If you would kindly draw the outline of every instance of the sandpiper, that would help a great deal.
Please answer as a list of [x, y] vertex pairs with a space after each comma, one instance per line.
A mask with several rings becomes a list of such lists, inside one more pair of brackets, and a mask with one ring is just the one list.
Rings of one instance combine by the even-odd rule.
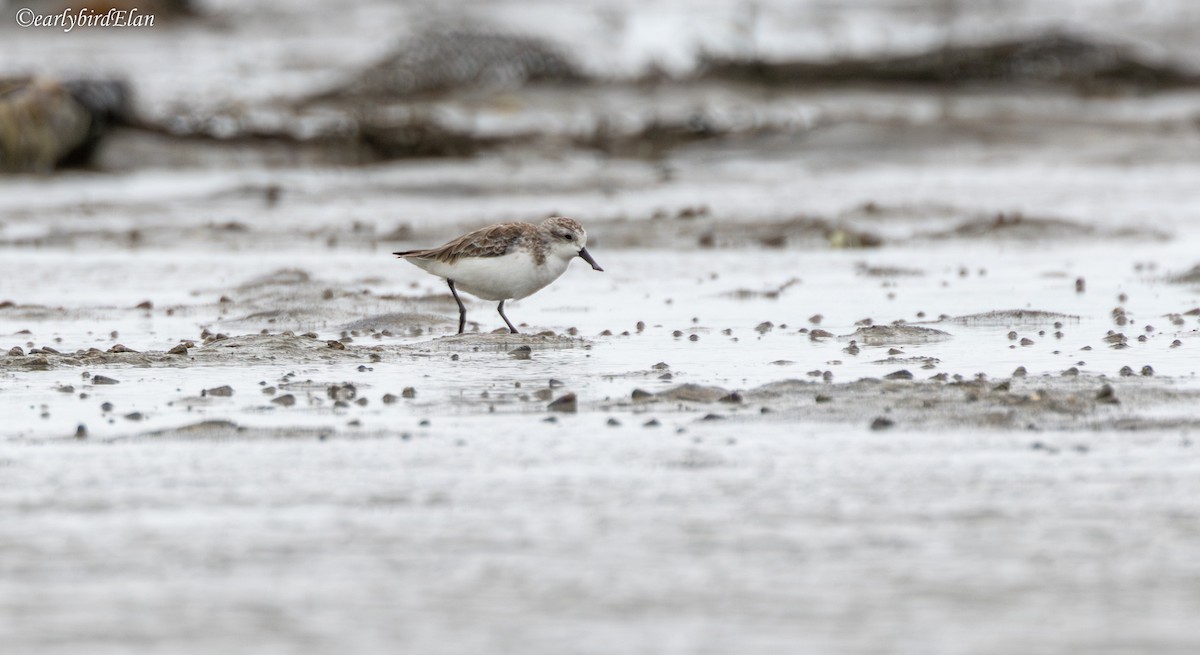
[[513, 335], [519, 332], [504, 313], [504, 301], [525, 298], [545, 287], [562, 275], [573, 258], [580, 257], [598, 271], [603, 271], [586, 249], [587, 234], [581, 225], [573, 219], [557, 216], [546, 219], [540, 225], [518, 222], [498, 224], [475, 230], [436, 248], [393, 253], [432, 274], [445, 279], [459, 307], [459, 335], [465, 331], [466, 309], [458, 294], [459, 289], [486, 300], [499, 300], [498, 311]]

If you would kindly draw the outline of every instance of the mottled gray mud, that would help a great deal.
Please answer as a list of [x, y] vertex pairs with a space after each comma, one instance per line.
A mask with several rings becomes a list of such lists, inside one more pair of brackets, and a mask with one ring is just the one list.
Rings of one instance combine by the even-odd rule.
[[[130, 86], [133, 115], [103, 124], [83, 169], [0, 177], [0, 647], [5, 655], [279, 653], [570, 654], [1199, 653], [1200, 561], [1196, 555], [1200, 357], [1198, 4], [1192, 1], [1045, 3], [765, 0], [749, 3], [346, 2], [294, 1], [286, 9], [234, 2], [183, 3], [197, 10], [148, 31], [1, 29], [0, 79], [31, 74], [47, 82], [120, 74]], [[582, 221], [603, 274], [576, 263], [551, 287], [505, 308], [523, 335], [508, 335], [493, 303], [467, 298], [466, 335], [446, 285], [390, 253], [437, 244], [491, 222], [539, 219], [558, 212]], [[0, 155], [17, 135], [21, 170], [68, 164], [53, 133], [11, 128], [33, 115], [0, 98]], [[47, 98], [80, 103], [87, 86]], [[43, 117], [78, 114], [42, 102]]]

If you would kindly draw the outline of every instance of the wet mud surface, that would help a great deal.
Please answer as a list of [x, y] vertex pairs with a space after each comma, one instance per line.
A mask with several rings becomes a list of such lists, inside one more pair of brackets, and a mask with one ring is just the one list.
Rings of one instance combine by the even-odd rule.
[[[436, 653], [1195, 653], [1200, 565], [1194, 555], [1200, 418], [1200, 207], [1194, 2], [1156, 4], [1131, 19], [1125, 3], [1100, 3], [1062, 17], [1045, 3], [976, 3], [952, 16], [932, 4], [769, 2], [705, 9], [652, 2], [618, 12], [606, 3], [531, 4], [511, 1], [423, 6], [384, 2], [282, 10], [213, 3], [115, 46], [96, 30], [53, 41], [1, 25], [0, 76], [74, 80], [98, 58], [132, 86], [133, 115], [111, 124], [84, 167], [0, 178], [0, 610], [4, 654], [277, 652]], [[505, 308], [523, 334], [508, 334], [494, 304], [467, 297], [467, 334], [457, 336], [457, 307], [445, 285], [389, 253], [432, 246], [485, 224], [555, 214], [580, 219], [603, 274], [578, 263], [547, 289]], [[207, 55], [158, 65], [178, 41]], [[458, 31], [424, 26], [468, 15]]]

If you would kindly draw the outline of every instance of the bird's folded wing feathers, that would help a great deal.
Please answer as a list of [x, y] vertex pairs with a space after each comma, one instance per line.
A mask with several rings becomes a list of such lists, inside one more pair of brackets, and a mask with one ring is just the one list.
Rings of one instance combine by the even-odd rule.
[[500, 224], [479, 229], [464, 235], [442, 246], [430, 249], [399, 252], [393, 253], [400, 257], [410, 257], [422, 259], [431, 259], [451, 264], [463, 257], [497, 257], [505, 254], [520, 241], [524, 234], [525, 225], [521, 224]]

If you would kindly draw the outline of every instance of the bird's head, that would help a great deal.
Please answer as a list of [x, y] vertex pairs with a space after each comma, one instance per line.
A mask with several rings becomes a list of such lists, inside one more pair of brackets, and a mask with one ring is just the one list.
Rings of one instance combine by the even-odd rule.
[[565, 217], [557, 216], [545, 220], [539, 228], [549, 236], [550, 252], [565, 260], [578, 256], [591, 265], [594, 270], [604, 271], [591, 256], [586, 249], [587, 235], [583, 227], [576, 221]]

